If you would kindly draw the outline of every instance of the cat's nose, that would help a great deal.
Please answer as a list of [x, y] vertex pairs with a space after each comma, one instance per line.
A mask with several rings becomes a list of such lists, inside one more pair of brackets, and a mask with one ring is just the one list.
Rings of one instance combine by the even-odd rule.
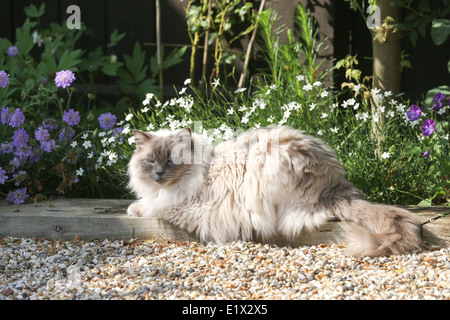
[[155, 173], [159, 176], [161, 176], [164, 172], [161, 168], [160, 170], [156, 170]]

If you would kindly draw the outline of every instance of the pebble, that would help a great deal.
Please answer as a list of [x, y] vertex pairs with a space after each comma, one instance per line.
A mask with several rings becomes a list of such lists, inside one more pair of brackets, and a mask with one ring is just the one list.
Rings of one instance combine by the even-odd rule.
[[0, 238], [0, 300], [13, 300], [74, 299], [80, 300], [121, 299], [145, 300], [152, 299], [284, 299], [311, 299], [370, 300], [381, 299], [392, 300], [427, 299], [450, 300], [450, 248], [431, 247], [423, 252], [405, 255], [371, 258], [358, 258], [345, 255], [345, 244], [307, 246], [295, 248], [249, 242], [237, 241], [226, 245], [202, 244], [195, 242], [180, 242], [170, 243], [138, 240], [120, 241], [105, 240], [101, 241], [59, 241], [44, 239], [14, 238]]

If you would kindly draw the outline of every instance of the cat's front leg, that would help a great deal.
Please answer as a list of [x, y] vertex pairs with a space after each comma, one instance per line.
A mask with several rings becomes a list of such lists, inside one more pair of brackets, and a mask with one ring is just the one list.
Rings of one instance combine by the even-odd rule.
[[138, 201], [129, 205], [127, 212], [128, 215], [134, 217], [142, 217], [144, 214], [146, 209], [143, 203], [142, 203]]

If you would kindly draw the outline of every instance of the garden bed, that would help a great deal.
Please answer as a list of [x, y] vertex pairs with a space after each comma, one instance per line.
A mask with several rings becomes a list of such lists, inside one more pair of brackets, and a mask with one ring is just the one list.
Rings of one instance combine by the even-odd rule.
[[[198, 241], [197, 237], [182, 230], [168, 222], [157, 218], [135, 218], [126, 216], [126, 209], [132, 200], [92, 199], [79, 199], [58, 198], [20, 205], [8, 205], [5, 200], [0, 201], [0, 236], [39, 238], [45, 238], [59, 240], [67, 240], [80, 239], [84, 240], [105, 239], [116, 240], [143, 239], [154, 239], [158, 241]], [[445, 213], [449, 211], [449, 207], [430, 207], [408, 206], [407, 208], [413, 212], [419, 222], [423, 224], [423, 236], [425, 241], [441, 247], [450, 247], [450, 216], [440, 217]], [[312, 232], [303, 232], [301, 236], [292, 240], [280, 238], [274, 239], [270, 242], [280, 245], [288, 245], [292, 246], [340, 243], [345, 242], [345, 234], [350, 224], [338, 221], [329, 221], [319, 228]]]

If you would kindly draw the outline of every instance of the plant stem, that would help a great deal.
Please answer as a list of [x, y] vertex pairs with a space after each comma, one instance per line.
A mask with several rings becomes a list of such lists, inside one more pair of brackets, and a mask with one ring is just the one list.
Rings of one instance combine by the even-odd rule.
[[257, 28], [259, 21], [260, 15], [265, 5], [265, 0], [262, 0], [259, 8], [258, 13], [256, 20], [254, 29], [248, 45], [247, 50], [245, 57], [243, 71], [240, 76], [239, 82], [238, 84], [238, 88], [242, 88], [246, 75], [247, 72], [250, 55], [254, 41], [256, 36]]
[[162, 68], [161, 49], [161, 33], [160, 28], [161, 24], [160, 19], [160, 1], [156, 0], [156, 29], [157, 49], [157, 58], [159, 73], [159, 82], [160, 96], [162, 100], [163, 98], [163, 72]]

